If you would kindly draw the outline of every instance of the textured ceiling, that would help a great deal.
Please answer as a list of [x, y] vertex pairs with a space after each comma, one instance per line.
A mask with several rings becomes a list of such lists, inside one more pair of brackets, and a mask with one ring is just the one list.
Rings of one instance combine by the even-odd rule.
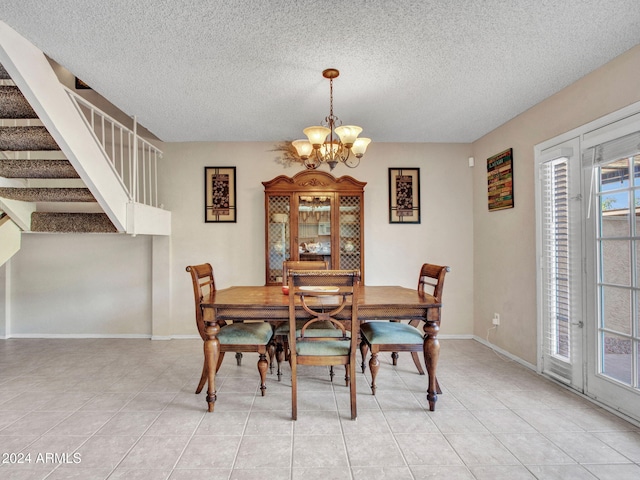
[[329, 84], [320, 74], [327, 67], [339, 68], [341, 75], [334, 83], [334, 112], [346, 124], [359, 124], [374, 142], [472, 142], [640, 42], [640, 0], [418, 0], [412, 1], [348, 0], [285, 1], [139, 0], [1, 0], [0, 18], [62, 65], [165, 141], [274, 141], [300, 139], [304, 127], [319, 123], [329, 111]]

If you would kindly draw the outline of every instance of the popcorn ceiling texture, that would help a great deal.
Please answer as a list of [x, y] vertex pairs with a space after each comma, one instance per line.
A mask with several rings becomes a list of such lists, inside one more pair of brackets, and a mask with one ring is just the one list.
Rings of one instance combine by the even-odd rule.
[[344, 123], [357, 123], [374, 142], [472, 142], [492, 130], [638, 44], [640, 4], [637, 0], [571, 0], [538, 2], [529, 0], [385, 0], [247, 1], [212, 2], [207, 0], [153, 2], [149, 0], [60, 0], [52, 3], [38, 0], [3, 0], [0, 4], [0, 19], [68, 70], [165, 141], [284, 141], [302, 137], [302, 128], [322, 121], [329, 109], [329, 87], [321, 72], [331, 66], [342, 72], [334, 84], [334, 110]]

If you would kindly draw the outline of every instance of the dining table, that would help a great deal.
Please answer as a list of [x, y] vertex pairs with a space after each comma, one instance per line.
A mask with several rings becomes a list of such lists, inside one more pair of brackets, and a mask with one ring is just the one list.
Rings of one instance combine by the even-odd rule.
[[[213, 316], [204, 316], [210, 319], [205, 325], [204, 355], [208, 371], [207, 397], [208, 411], [213, 413], [216, 399], [216, 390], [215, 383], [216, 367], [220, 353], [219, 342], [216, 336], [220, 329], [219, 322], [228, 321], [238, 322], [244, 321], [261, 320], [276, 324], [289, 321], [289, 300], [282, 287], [275, 285], [265, 286], [235, 286], [213, 291], [201, 301], [202, 309], [213, 309]], [[431, 411], [435, 409], [439, 389], [436, 374], [440, 348], [437, 336], [439, 331], [442, 305], [431, 295], [417, 290], [399, 286], [378, 286], [360, 285], [358, 300], [358, 321], [396, 320], [422, 321], [424, 333], [424, 357], [428, 378], [426, 397]], [[296, 318], [301, 319], [307, 318], [308, 314], [300, 308], [296, 313]], [[347, 308], [343, 313], [345, 319], [351, 316]]]

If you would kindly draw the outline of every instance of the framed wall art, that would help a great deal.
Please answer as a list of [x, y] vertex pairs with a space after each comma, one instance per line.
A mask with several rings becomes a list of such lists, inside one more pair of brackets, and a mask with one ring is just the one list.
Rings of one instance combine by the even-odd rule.
[[487, 159], [488, 204], [489, 211], [506, 209], [514, 207], [513, 174], [513, 153], [511, 148], [510, 148]]
[[205, 167], [205, 222], [237, 222], [236, 194], [236, 167]]
[[389, 168], [389, 223], [407, 223], [420, 224], [420, 179], [419, 168]]

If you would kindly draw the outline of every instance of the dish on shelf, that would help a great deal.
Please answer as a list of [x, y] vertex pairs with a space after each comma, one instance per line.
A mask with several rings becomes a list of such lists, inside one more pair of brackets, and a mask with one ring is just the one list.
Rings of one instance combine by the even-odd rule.
[[288, 214], [282, 213], [273, 213], [271, 216], [272, 221], [275, 223], [287, 223], [288, 221]]

